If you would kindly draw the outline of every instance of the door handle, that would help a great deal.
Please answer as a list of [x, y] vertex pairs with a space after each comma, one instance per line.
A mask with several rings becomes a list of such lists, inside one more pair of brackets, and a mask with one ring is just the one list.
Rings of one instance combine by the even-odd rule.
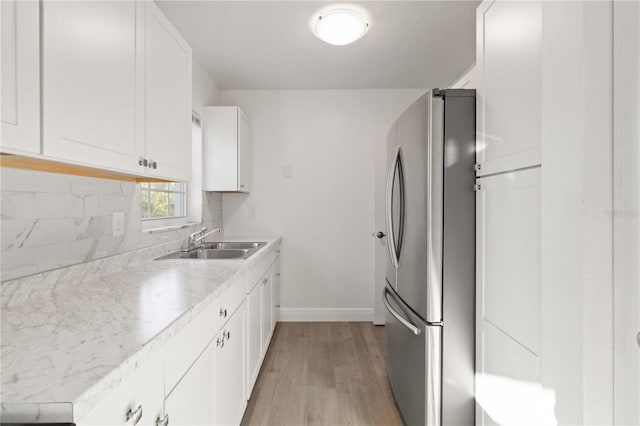
[[379, 231], [378, 233], [377, 231], [376, 237], [380, 239], [386, 236], [386, 234], [381, 231]]
[[389, 290], [385, 287], [383, 291], [383, 303], [388, 311], [402, 324], [410, 330], [417, 336], [421, 334], [421, 329], [416, 326], [406, 319], [400, 314], [392, 308], [388, 299], [389, 294]]
[[[394, 150], [388, 171], [385, 197], [386, 201], [386, 225], [388, 238], [387, 243], [393, 266], [399, 268], [398, 244], [397, 237], [394, 232], [393, 223], [392, 205], [393, 199], [393, 191], [396, 168], [400, 174], [399, 179], [401, 197], [404, 197], [403, 190], [402, 161], [402, 148], [398, 145]], [[402, 234], [403, 230], [403, 225], [404, 205], [403, 207], [404, 200], [401, 200], [400, 225], [399, 233]]]

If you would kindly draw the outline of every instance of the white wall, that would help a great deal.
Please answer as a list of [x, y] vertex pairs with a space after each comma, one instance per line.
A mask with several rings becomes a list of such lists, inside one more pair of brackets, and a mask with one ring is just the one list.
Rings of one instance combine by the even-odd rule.
[[[239, 105], [246, 113], [251, 123], [253, 134], [252, 194], [224, 194], [223, 212], [225, 235], [282, 235], [281, 315], [284, 320], [372, 320], [374, 203], [374, 140], [391, 122], [425, 90], [353, 90], [223, 91], [223, 102], [227, 105]], [[291, 178], [283, 178], [283, 167], [290, 168]], [[249, 218], [249, 208], [255, 209], [255, 218]]]

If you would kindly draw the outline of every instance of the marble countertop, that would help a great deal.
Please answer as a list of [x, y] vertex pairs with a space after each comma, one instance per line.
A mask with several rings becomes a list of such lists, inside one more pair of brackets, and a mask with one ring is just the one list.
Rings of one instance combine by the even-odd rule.
[[280, 238], [228, 238], [224, 241], [265, 241], [270, 243], [246, 260], [184, 260], [148, 261], [127, 270], [110, 274], [54, 293], [48, 297], [37, 297], [19, 304], [3, 308], [1, 315], [2, 322], [1, 371], [1, 394], [3, 422], [13, 418], [12, 410], [37, 418], [47, 417], [46, 421], [70, 421], [85, 414], [112, 389], [128, 377], [141, 364], [209, 305], [230, 286], [240, 280], [244, 286], [243, 272], [249, 264], [266, 254]]

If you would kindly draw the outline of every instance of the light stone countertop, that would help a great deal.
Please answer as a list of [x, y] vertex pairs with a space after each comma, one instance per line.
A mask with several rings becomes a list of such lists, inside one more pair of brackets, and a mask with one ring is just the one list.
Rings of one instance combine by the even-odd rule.
[[37, 297], [20, 304], [2, 308], [1, 382], [2, 422], [25, 422], [29, 421], [70, 422], [85, 415], [106, 395], [134, 372], [138, 366], [164, 346], [170, 338], [183, 328], [231, 285], [243, 285], [246, 267], [269, 252], [281, 238], [237, 238], [226, 237], [224, 241], [264, 241], [269, 243], [246, 260], [180, 260], [148, 261], [125, 271], [117, 272], [55, 292], [50, 297]]

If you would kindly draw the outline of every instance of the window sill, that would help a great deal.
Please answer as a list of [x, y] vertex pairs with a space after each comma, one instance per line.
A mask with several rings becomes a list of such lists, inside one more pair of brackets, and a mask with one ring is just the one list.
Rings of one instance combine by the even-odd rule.
[[179, 224], [167, 224], [151, 223], [143, 221], [142, 226], [142, 233], [150, 233], [148, 234], [157, 233], [169, 232], [173, 231], [201, 225], [201, 223], [193, 222], [187, 222]]

